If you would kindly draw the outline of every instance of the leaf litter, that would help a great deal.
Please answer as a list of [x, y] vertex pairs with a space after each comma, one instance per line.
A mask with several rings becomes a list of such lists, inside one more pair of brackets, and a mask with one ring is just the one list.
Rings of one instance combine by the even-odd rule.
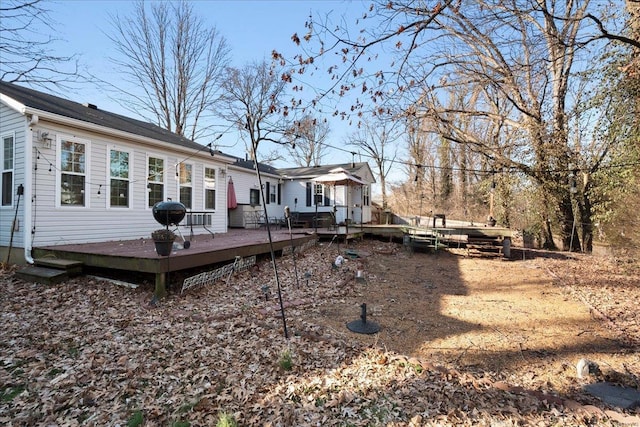
[[[1, 271], [0, 318], [0, 423], [7, 425], [122, 425], [141, 417], [146, 426], [162, 426], [180, 422], [193, 426], [215, 425], [219, 413], [232, 414], [240, 425], [290, 426], [297, 425], [383, 425], [388, 426], [511, 425], [614, 425], [639, 423], [638, 412], [614, 409], [580, 391], [584, 381], [575, 378], [574, 361], [583, 355], [602, 363], [604, 378], [638, 388], [640, 368], [637, 302], [640, 296], [637, 269], [631, 274], [612, 259], [581, 256], [565, 259], [536, 258], [510, 262], [489, 258], [467, 258], [463, 252], [409, 253], [394, 243], [363, 241], [349, 246], [363, 257], [348, 259], [338, 268], [331, 266], [340, 248], [321, 245], [295, 256], [300, 279], [296, 282], [291, 254], [278, 260], [289, 339], [285, 339], [269, 261], [212, 285], [172, 294], [155, 306], [149, 304], [153, 291], [148, 284], [131, 290], [96, 278], [79, 277], [53, 286], [23, 282], [9, 269]], [[353, 335], [344, 324], [359, 317], [362, 302], [368, 303], [368, 317], [383, 326], [380, 334]], [[285, 350], [291, 356], [291, 369], [283, 369], [280, 360]], [[355, 280], [357, 270], [364, 271], [366, 280]], [[271, 292], [267, 300], [262, 286], [267, 284]]]

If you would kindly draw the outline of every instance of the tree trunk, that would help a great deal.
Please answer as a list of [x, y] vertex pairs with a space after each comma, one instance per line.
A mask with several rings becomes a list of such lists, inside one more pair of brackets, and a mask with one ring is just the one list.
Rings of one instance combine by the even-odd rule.
[[551, 222], [548, 216], [545, 214], [542, 219], [542, 240], [543, 238], [542, 247], [543, 249], [552, 250], [556, 250], [557, 248], [553, 239], [553, 234], [551, 228]]
[[565, 191], [559, 196], [561, 197], [558, 208], [559, 214], [559, 219], [561, 228], [562, 248], [563, 251], [571, 251], [580, 252], [581, 250], [580, 240], [578, 234], [575, 222], [575, 216], [573, 211], [573, 207], [569, 191]]
[[591, 253], [593, 249], [593, 225], [592, 218], [593, 214], [591, 201], [588, 195], [589, 186], [584, 189], [583, 194], [578, 203], [578, 207], [580, 215], [581, 225], [581, 232], [583, 248], [586, 253]]
[[542, 235], [542, 248], [549, 250], [556, 250], [557, 248], [554, 241], [553, 236], [551, 225], [551, 220], [548, 213], [551, 211], [550, 206], [549, 196], [543, 192], [543, 208], [541, 229]]

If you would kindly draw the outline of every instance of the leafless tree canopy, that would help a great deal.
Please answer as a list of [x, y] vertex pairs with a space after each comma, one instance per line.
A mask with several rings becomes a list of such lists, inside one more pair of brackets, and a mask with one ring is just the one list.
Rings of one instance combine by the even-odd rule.
[[43, 0], [3, 0], [0, 4], [0, 79], [9, 82], [21, 82], [45, 88], [54, 85], [64, 89], [68, 83], [79, 82], [82, 78], [79, 74], [78, 59], [75, 55], [71, 56], [59, 56], [51, 54], [53, 44], [59, 40], [49, 35], [56, 33], [56, 23], [52, 21]]
[[208, 27], [194, 11], [192, 5], [185, 1], [177, 3], [157, 2], [148, 7], [143, 2], [138, 0], [133, 17], [113, 16], [112, 20], [114, 31], [110, 37], [121, 56], [112, 60], [118, 66], [131, 84], [140, 90], [127, 94], [120, 102], [131, 111], [144, 115], [149, 120], [170, 131], [193, 140], [212, 136], [211, 124], [207, 120], [207, 114], [214, 110], [221, 94], [220, 89], [223, 73], [228, 64], [230, 50], [224, 37], [219, 34], [215, 27]]
[[[238, 128], [245, 139], [247, 153], [254, 159], [262, 142], [271, 142], [277, 144], [282, 144], [286, 142], [284, 136], [290, 128], [289, 109], [284, 105], [282, 100], [286, 86], [285, 82], [275, 66], [263, 61], [251, 63], [241, 68], [229, 67], [226, 71], [226, 77], [222, 85], [223, 95], [220, 106], [217, 110], [220, 117]], [[263, 149], [261, 161], [274, 160], [282, 155], [272, 151], [267, 155]]]
[[[314, 100], [314, 105], [333, 100], [344, 117], [362, 124], [365, 114], [420, 119], [420, 131], [432, 134], [440, 147], [437, 151], [442, 173], [439, 178], [442, 196], [456, 189], [463, 202], [485, 185], [489, 176], [525, 176], [527, 184], [540, 188], [541, 207], [538, 213], [542, 224], [556, 224], [564, 249], [580, 250], [580, 240], [573, 225], [577, 222], [585, 229], [590, 229], [589, 175], [612, 160], [607, 156], [615, 147], [584, 132], [579, 111], [581, 94], [594, 88], [584, 74], [593, 67], [593, 58], [602, 54], [610, 40], [623, 41], [620, 37], [603, 37], [604, 33], [624, 35], [625, 17], [604, 12], [589, 0], [571, 1], [529, 2], [518, 0], [424, 1], [375, 1], [356, 23], [335, 25], [327, 19], [317, 19], [307, 23], [307, 33], [292, 40], [304, 49], [292, 67], [291, 76], [327, 70], [334, 82]], [[545, 245], [554, 247], [551, 227], [543, 229]], [[413, 172], [424, 179], [425, 164], [415, 163]], [[501, 222], [509, 223], [510, 213], [505, 212]], [[458, 186], [447, 189], [447, 183], [454, 181]], [[636, 46], [630, 37], [626, 49]], [[504, 185], [514, 185], [510, 179], [503, 179]]]
[[292, 128], [288, 131], [286, 136], [291, 145], [287, 146], [290, 157], [294, 160], [298, 166], [302, 166], [307, 167], [320, 165], [324, 154], [327, 148], [325, 143], [330, 131], [327, 120], [320, 120], [310, 115], [306, 115], [302, 119], [295, 121]]
[[398, 156], [397, 143], [400, 138], [400, 122], [378, 119], [372, 119], [362, 123], [359, 130], [350, 135], [348, 145], [364, 153], [372, 159], [375, 165], [374, 172], [381, 187], [383, 207], [387, 206], [387, 198], [386, 179]]

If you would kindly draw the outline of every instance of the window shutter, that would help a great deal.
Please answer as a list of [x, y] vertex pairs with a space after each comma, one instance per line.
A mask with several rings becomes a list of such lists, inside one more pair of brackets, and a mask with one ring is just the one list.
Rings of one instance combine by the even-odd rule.
[[266, 204], [270, 204], [270, 183], [268, 180], [266, 183], [266, 193], [265, 202]]
[[330, 191], [330, 187], [329, 185], [325, 185], [324, 188], [324, 206], [330, 206], [330, 200], [331, 196]]
[[311, 182], [307, 182], [306, 185], [306, 206], [312, 206], [312, 184]]
[[281, 200], [282, 188], [282, 184], [279, 183], [277, 186], [277, 204], [280, 205], [281, 205]]

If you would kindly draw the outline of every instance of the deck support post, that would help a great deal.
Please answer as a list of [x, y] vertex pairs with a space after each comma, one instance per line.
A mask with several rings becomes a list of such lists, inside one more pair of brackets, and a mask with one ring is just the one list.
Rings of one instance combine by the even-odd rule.
[[166, 288], [166, 273], [162, 272], [160, 273], [156, 273], [155, 276], [155, 292], [154, 294], [157, 299], [160, 299], [166, 297], [167, 293]]

